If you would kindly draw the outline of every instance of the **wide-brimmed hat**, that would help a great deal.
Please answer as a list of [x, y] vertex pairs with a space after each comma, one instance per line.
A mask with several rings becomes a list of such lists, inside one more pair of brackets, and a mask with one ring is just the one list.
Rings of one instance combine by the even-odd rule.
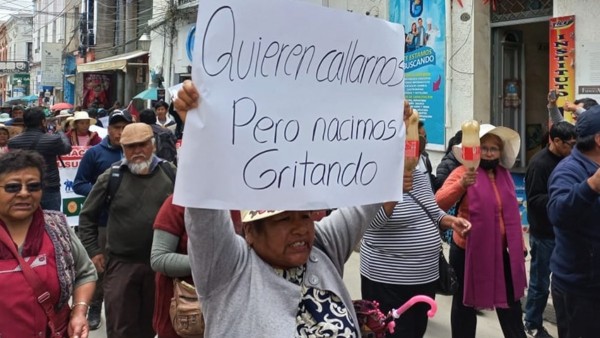
[[77, 111], [73, 114], [73, 118], [70, 123], [72, 128], [73, 127], [74, 127], [76, 121], [84, 120], [88, 120], [90, 121], [90, 125], [95, 125], [96, 123], [96, 119], [89, 117], [89, 114], [85, 111]]
[[1, 113], [0, 116], [0, 123], [3, 123], [11, 120], [11, 118], [9, 114], [7, 113]]
[[74, 115], [70, 113], [69, 110], [68, 110], [64, 109], [66, 110], [61, 110], [59, 114], [54, 117], [57, 118], [61, 118], [70, 117]]
[[242, 210], [241, 213], [241, 218], [242, 222], [246, 223], [255, 221], [267, 218], [281, 213], [285, 212], [285, 210]]
[[120, 141], [121, 145], [126, 145], [145, 142], [149, 140], [155, 136], [150, 125], [143, 123], [132, 123], [125, 126], [121, 135]]
[[[512, 168], [515, 162], [519, 152], [521, 144], [521, 139], [519, 134], [512, 129], [501, 126], [496, 127], [496, 126], [489, 124], [481, 124], [479, 135], [480, 139], [487, 134], [492, 134], [497, 136], [503, 141], [502, 153], [500, 159], [500, 165], [508, 169]], [[454, 146], [452, 150], [457, 160], [462, 163], [462, 142], [461, 144]]]

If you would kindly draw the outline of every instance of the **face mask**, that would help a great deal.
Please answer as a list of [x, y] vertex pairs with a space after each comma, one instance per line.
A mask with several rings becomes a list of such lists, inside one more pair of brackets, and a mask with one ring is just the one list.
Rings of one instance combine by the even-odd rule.
[[496, 168], [499, 164], [499, 159], [490, 160], [482, 159], [480, 161], [480, 167], [485, 170], [491, 170]]

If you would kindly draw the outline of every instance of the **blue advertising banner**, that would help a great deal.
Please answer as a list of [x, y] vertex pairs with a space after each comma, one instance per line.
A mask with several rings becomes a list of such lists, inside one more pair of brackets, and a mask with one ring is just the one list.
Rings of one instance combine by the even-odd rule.
[[420, 119], [424, 121], [429, 144], [445, 145], [445, 64], [446, 58], [445, 41], [446, 37], [445, 26], [445, 0], [389, 0], [389, 5], [390, 14], [389, 21], [403, 24], [405, 28], [405, 97], [420, 114]]
[[73, 76], [76, 74], [76, 63], [74, 55], [68, 55], [65, 57], [64, 72], [65, 76], [63, 80], [64, 93], [63, 94], [63, 101], [69, 103], [74, 104], [75, 100], [75, 85], [73, 79], [73, 83], [66, 77], [70, 75]]

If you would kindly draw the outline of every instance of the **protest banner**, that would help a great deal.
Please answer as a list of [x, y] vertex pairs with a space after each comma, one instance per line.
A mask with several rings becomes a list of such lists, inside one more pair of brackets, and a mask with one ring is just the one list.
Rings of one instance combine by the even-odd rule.
[[357, 205], [401, 199], [405, 130], [402, 120], [404, 95], [404, 29], [401, 25], [362, 15], [326, 8], [303, 2], [280, 0], [199, 0], [192, 77], [202, 96], [200, 109], [188, 112], [175, 192], [175, 203], [186, 206], [225, 209], [280, 209], [295, 210], [318, 209]]
[[71, 151], [69, 154], [61, 156], [57, 161], [61, 183], [61, 195], [62, 199], [61, 210], [67, 217], [68, 222], [70, 226], [78, 226], [79, 222], [79, 214], [86, 197], [77, 194], [73, 192], [73, 184], [79, 165], [84, 154], [91, 147], [87, 146], [73, 146]]

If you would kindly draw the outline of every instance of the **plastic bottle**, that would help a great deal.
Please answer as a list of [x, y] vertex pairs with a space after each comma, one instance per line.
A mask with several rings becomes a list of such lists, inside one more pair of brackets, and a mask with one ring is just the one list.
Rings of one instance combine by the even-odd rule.
[[419, 138], [418, 129], [419, 115], [417, 111], [413, 109], [411, 114], [406, 122], [406, 130], [405, 153], [405, 163], [404, 165], [405, 171], [412, 171], [417, 167], [419, 159]]
[[462, 156], [463, 164], [468, 168], [472, 168], [476, 169], [479, 165], [481, 156], [480, 143], [480, 139], [479, 135], [480, 127], [479, 122], [475, 120], [470, 120], [463, 123], [461, 127], [462, 133]]

